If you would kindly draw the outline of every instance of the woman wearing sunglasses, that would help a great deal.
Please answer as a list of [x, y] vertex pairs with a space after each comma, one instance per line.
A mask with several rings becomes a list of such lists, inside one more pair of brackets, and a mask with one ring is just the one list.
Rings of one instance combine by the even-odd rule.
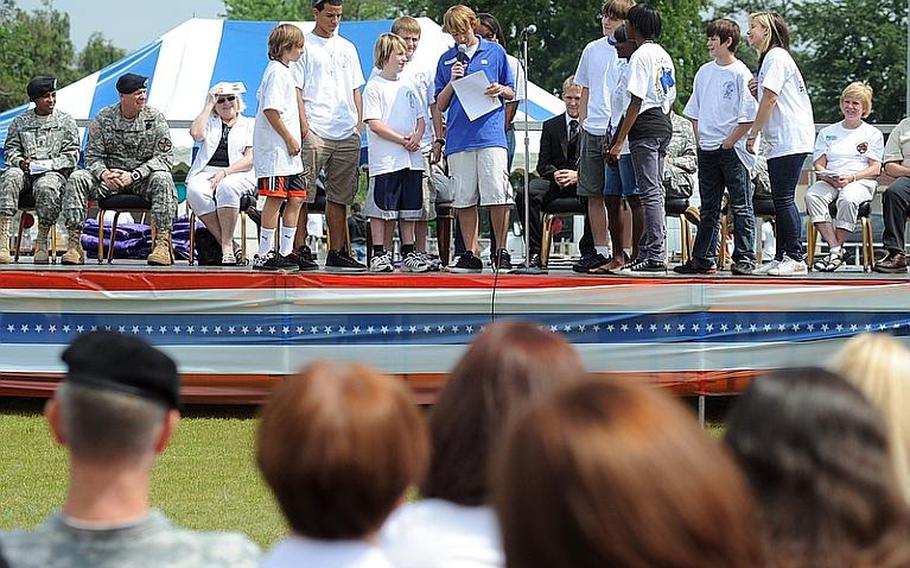
[[245, 107], [241, 94], [246, 91], [243, 83], [218, 83], [211, 90], [205, 106], [190, 126], [190, 135], [201, 145], [186, 179], [187, 203], [219, 243], [222, 250], [222, 265], [246, 264], [233, 240], [241, 199], [245, 194], [254, 195], [256, 182], [252, 161], [252, 137], [254, 120], [241, 114]]

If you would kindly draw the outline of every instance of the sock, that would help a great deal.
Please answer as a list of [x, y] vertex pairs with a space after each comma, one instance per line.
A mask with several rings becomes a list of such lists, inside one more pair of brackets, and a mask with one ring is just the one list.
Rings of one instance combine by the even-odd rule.
[[401, 249], [401, 253], [402, 257], [404, 257], [411, 253], [415, 251], [415, 245], [413, 244], [402, 244]]
[[269, 229], [262, 227], [260, 231], [260, 236], [258, 256], [261, 258], [265, 258], [269, 252], [273, 250], [274, 244], [274, 238], [276, 229]]
[[604, 257], [608, 257], [610, 256], [609, 247], [607, 246], [595, 246], [595, 248], [596, 252], [604, 256]]
[[282, 227], [281, 232], [279, 254], [282, 256], [286, 256], [290, 254], [294, 251], [294, 240], [296, 232], [296, 226], [292, 227]]
[[384, 245], [375, 245], [371, 248], [373, 248], [373, 255], [376, 256], [384, 254]]
[[837, 253], [841, 252], [842, 248], [841, 246], [836, 246], [838, 247], [830, 247], [830, 252], [833, 253]]

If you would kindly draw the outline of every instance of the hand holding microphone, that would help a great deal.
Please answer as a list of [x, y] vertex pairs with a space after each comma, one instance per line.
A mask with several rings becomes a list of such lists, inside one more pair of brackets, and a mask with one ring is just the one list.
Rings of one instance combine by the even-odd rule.
[[456, 80], [464, 77], [469, 59], [467, 52], [467, 46], [464, 44], [458, 44], [457, 49], [456, 63], [452, 66], [451, 80]]

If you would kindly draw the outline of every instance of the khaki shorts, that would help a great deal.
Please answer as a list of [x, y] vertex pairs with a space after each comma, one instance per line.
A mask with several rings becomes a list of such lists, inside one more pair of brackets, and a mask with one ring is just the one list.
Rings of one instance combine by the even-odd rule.
[[[320, 138], [311, 129], [302, 145], [302, 156], [308, 188], [316, 188], [316, 179], [321, 171], [325, 170], [326, 201], [344, 205], [352, 205], [356, 191], [360, 156], [360, 136], [356, 133], [343, 140], [328, 140]], [[310, 191], [307, 197], [307, 203], [314, 203], [317, 191]]]
[[499, 147], [468, 150], [455, 153], [448, 156], [449, 173], [453, 187], [453, 207], [458, 208], [467, 208], [479, 205], [483, 206], [510, 205], [512, 201], [512, 188], [509, 180], [507, 150]]

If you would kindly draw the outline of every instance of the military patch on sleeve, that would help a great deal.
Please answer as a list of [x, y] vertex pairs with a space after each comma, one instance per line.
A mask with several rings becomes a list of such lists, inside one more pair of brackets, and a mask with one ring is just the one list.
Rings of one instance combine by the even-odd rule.
[[90, 125], [89, 127], [89, 131], [90, 135], [94, 136], [96, 134], [98, 127], [97, 125], [97, 121], [93, 120]]
[[167, 152], [171, 150], [172, 144], [171, 140], [167, 137], [162, 137], [164, 138], [159, 139], [157, 143], [158, 150], [162, 152]]

